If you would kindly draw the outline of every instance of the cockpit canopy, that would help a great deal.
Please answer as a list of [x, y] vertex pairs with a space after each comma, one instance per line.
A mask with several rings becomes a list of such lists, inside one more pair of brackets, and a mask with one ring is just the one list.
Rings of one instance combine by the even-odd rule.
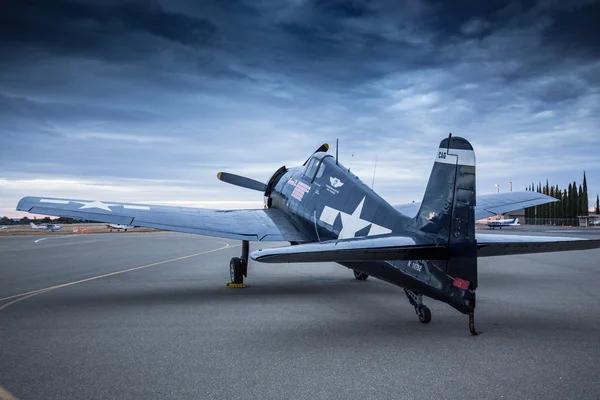
[[320, 178], [323, 174], [325, 169], [325, 163], [322, 162], [324, 158], [329, 157], [334, 157], [324, 152], [317, 152], [309, 159], [305, 166], [303, 173], [307, 180], [312, 181], [316, 178], [316, 179]]

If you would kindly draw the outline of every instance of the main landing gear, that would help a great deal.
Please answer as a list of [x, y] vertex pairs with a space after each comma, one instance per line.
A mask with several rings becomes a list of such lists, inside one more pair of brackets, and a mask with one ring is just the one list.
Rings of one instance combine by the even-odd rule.
[[241, 257], [233, 257], [230, 261], [230, 279], [231, 281], [227, 283], [227, 286], [234, 288], [242, 288], [247, 286], [243, 282], [244, 277], [247, 277], [247, 270], [249, 251], [249, 241], [242, 241], [242, 252]]
[[356, 270], [353, 270], [354, 277], [358, 280], [363, 281], [367, 280], [369, 276], [369, 275]]
[[406, 295], [410, 303], [415, 309], [415, 311], [418, 317], [420, 322], [426, 324], [431, 321], [432, 315], [430, 309], [426, 306], [423, 303], [422, 295], [413, 292], [407, 289], [404, 289]]

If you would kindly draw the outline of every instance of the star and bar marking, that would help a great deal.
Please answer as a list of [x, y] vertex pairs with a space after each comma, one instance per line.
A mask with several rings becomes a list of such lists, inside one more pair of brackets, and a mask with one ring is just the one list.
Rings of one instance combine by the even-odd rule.
[[333, 226], [335, 221], [339, 215], [341, 217], [342, 227], [337, 239], [355, 238], [356, 233], [371, 225], [367, 236], [381, 235], [384, 234], [391, 233], [392, 230], [360, 218], [366, 197], [364, 197], [351, 214], [346, 213], [328, 206], [325, 206], [320, 216], [319, 220], [329, 225]]
[[92, 201], [61, 200], [59, 199], [40, 199], [40, 203], [59, 204], [66, 205], [72, 203], [77, 203], [83, 205], [79, 208], [80, 210], [87, 209], [100, 209], [105, 210], [110, 212], [114, 211], [109, 207], [121, 206], [125, 209], [140, 210], [150, 211], [150, 206], [135, 205], [121, 204], [111, 204], [96, 200]]

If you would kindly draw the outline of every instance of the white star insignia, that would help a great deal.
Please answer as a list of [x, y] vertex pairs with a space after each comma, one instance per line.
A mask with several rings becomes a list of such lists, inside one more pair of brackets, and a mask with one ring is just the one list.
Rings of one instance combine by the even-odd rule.
[[113, 211], [108, 207], [110, 206], [114, 206], [114, 204], [106, 204], [100, 201], [93, 201], [88, 203], [82, 202], [77, 202], [84, 205], [79, 208], [80, 209], [84, 209], [95, 208], [102, 209], [108, 211]]
[[334, 209], [328, 206], [325, 206], [321, 215], [320, 220], [332, 226], [338, 215], [341, 217], [342, 227], [337, 239], [353, 238], [360, 231], [370, 225], [372, 226], [366, 236], [382, 235], [383, 234], [391, 233], [390, 229], [381, 226], [360, 218], [366, 197], [364, 197], [353, 212], [352, 214], [348, 214], [339, 210]]
[[342, 228], [339, 234], [339, 239], [351, 238], [355, 237], [355, 234], [362, 229], [371, 224], [371, 222], [364, 220], [360, 218], [365, 199], [364, 197], [363, 199], [351, 215], [341, 212]]

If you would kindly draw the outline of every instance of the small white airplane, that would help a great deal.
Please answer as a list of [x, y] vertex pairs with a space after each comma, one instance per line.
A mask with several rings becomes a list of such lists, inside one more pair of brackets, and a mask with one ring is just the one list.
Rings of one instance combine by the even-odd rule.
[[30, 226], [33, 229], [40, 230], [44, 230], [52, 232], [60, 230], [62, 226], [58, 224], [47, 224], [37, 225], [31, 221]]
[[0, 226], [0, 229], [6, 229], [9, 227], [7, 226]]
[[518, 217], [513, 219], [488, 220], [487, 222], [487, 226], [491, 229], [493, 229], [497, 228], [502, 229], [502, 227], [513, 226], [520, 226], [519, 222], [518, 221]]
[[121, 224], [107, 224], [106, 226], [112, 231], [113, 229], [120, 230], [124, 230], [125, 232], [129, 229], [137, 228], [136, 227], [136, 226]]

